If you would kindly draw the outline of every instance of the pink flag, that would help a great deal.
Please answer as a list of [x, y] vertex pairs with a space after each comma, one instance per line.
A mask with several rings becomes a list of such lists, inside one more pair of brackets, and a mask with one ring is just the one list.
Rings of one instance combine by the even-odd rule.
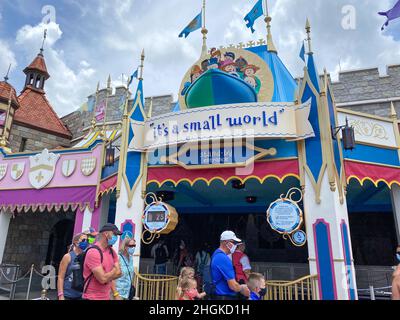
[[103, 121], [105, 117], [105, 102], [104, 100], [96, 107], [95, 114], [96, 121]]

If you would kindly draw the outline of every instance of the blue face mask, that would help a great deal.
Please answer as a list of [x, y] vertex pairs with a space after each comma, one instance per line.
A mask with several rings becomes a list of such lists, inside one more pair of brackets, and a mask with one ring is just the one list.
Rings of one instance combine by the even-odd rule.
[[112, 246], [117, 242], [118, 238], [116, 235], [113, 235], [111, 239], [108, 239], [108, 245], [111, 246]]
[[132, 254], [133, 256], [135, 252], [135, 248], [128, 248], [128, 254], [132, 256]]
[[400, 253], [396, 253], [396, 257], [399, 262], [400, 262]]
[[87, 241], [83, 241], [79, 243], [78, 246], [82, 251], [85, 251], [86, 250], [88, 246], [88, 242]]

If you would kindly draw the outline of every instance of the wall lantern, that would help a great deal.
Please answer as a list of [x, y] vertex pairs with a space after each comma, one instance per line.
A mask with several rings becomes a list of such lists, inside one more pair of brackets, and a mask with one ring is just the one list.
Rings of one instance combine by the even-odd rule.
[[245, 188], [245, 183], [243, 183], [239, 180], [235, 179], [236, 180], [232, 180], [231, 185], [232, 183], [232, 188], [237, 190], [241, 190]]
[[112, 143], [111, 142], [109, 146], [106, 150], [105, 166], [108, 167], [112, 167], [114, 165], [115, 161], [115, 149], [112, 145]]
[[341, 126], [333, 128], [332, 129], [332, 137], [335, 141], [337, 138], [337, 136], [340, 130], [342, 130], [342, 134], [343, 146], [345, 150], [349, 150], [351, 151], [356, 148], [355, 134], [354, 127], [350, 126], [349, 127], [348, 120], [346, 117], [346, 125]]

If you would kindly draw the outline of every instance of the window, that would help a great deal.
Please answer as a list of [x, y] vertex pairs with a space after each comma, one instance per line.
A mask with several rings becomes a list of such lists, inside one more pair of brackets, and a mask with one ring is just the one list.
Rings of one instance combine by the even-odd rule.
[[26, 148], [27, 138], [22, 138], [19, 150], [19, 152], [24, 152]]

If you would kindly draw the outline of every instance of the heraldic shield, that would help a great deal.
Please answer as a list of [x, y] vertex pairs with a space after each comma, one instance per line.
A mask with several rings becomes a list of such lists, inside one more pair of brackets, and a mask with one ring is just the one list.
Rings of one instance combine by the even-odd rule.
[[32, 186], [36, 189], [41, 189], [48, 185], [52, 179], [53, 179], [57, 162], [59, 160], [60, 156], [53, 153], [49, 153], [48, 149], [44, 149], [41, 154], [38, 154], [29, 158], [30, 161], [29, 180]]

